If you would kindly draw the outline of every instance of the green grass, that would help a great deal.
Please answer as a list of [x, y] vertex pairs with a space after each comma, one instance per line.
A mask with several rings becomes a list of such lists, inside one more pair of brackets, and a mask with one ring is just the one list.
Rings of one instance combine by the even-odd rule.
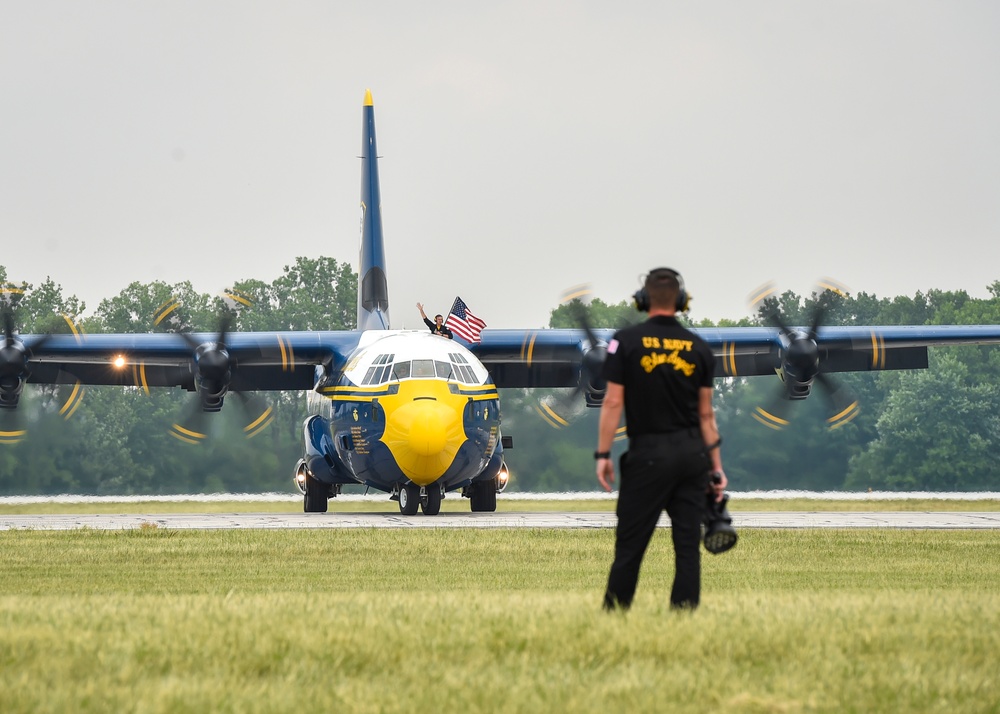
[[4, 712], [123, 711], [159, 712], [446, 711], [471, 712], [747, 712], [1000, 711], [1000, 563], [994, 531], [808, 530], [745, 530], [735, 551], [705, 558], [702, 608], [693, 613], [672, 613], [665, 605], [673, 572], [668, 530], [658, 532], [646, 560], [633, 611], [609, 616], [598, 608], [614, 541], [612, 530], [404, 530], [178, 531], [146, 528], [128, 531], [0, 532], [0, 709]]

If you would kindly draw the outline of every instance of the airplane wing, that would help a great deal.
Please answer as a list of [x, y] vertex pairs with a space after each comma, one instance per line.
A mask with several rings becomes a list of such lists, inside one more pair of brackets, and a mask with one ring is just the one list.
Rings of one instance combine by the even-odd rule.
[[[209, 369], [233, 391], [264, 390], [310, 390], [316, 385], [318, 367], [328, 374], [338, 373], [359, 342], [361, 333], [354, 331], [332, 332], [252, 332], [227, 334], [223, 345], [214, 334], [202, 333], [186, 335], [166, 334], [24, 335], [17, 341], [26, 347], [25, 360], [30, 373], [26, 381], [35, 384], [72, 384], [133, 386], [143, 388], [175, 386], [194, 391], [196, 375], [204, 376]], [[12, 353], [0, 360], [0, 370], [7, 361], [12, 371], [21, 355]]]
[[[28, 346], [29, 383], [135, 386], [143, 388], [176, 386], [193, 391], [197, 371], [206, 353], [222, 349], [231, 375], [230, 390], [309, 390], [315, 386], [317, 366], [330, 375], [339, 373], [362, 336], [360, 331], [294, 332], [239, 332], [225, 336], [225, 345], [218, 345], [214, 334], [200, 333], [187, 335], [157, 334], [23, 335], [18, 342]], [[584, 356], [595, 348], [602, 349], [615, 333], [610, 329], [594, 330], [599, 345], [592, 345], [585, 331], [577, 329], [485, 329], [479, 343], [469, 347], [489, 371], [499, 388], [554, 388], [579, 386]], [[1000, 326], [948, 326], [823, 327], [816, 336], [821, 372], [845, 372], [926, 368], [928, 346], [1000, 344]], [[694, 328], [713, 350], [717, 360], [716, 376], [773, 376], [789, 343], [780, 330], [768, 327]]]
[[[583, 356], [593, 348], [584, 330], [568, 329], [517, 330], [513, 329], [486, 329], [480, 334], [481, 342], [469, 346], [471, 350], [490, 372], [496, 385], [502, 388], [542, 388], [575, 387], [579, 382]], [[605, 344], [614, 334], [614, 330], [596, 330], [597, 338]]]
[[[927, 349], [931, 346], [1000, 344], [1000, 326], [948, 326], [820, 327], [812, 338], [806, 328], [793, 328], [790, 335], [775, 327], [694, 328], [694, 332], [707, 342], [716, 354], [716, 376], [750, 376], [773, 375], [781, 366], [793, 341], [805, 340], [819, 359], [819, 372], [847, 372], [926, 368], [928, 364]], [[584, 329], [513, 330], [488, 328], [481, 333], [481, 342], [469, 347], [490, 371], [499, 388], [542, 388], [575, 387], [580, 384], [583, 360], [588, 352], [607, 344], [615, 332], [607, 329], [593, 331], [599, 344], [593, 346]]]

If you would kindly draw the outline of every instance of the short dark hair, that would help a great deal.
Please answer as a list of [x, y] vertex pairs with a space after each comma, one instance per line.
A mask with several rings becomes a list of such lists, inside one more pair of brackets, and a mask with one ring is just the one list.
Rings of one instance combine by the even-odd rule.
[[441, 314], [437, 314], [436, 316], [435, 314], [435, 320], [442, 318], [443, 320], [443, 316]]
[[646, 277], [644, 286], [649, 297], [651, 306], [661, 308], [668, 308], [676, 305], [680, 287], [679, 277], [677, 272], [669, 268], [658, 268], [649, 272]]

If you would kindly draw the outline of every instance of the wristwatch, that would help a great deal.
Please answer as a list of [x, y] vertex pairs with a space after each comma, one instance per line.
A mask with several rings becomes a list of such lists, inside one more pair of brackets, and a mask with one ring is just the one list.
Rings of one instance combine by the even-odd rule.
[[606, 451], [602, 452], [598, 451], [594, 451], [594, 456], [595, 460], [610, 459], [611, 454], [610, 451]]

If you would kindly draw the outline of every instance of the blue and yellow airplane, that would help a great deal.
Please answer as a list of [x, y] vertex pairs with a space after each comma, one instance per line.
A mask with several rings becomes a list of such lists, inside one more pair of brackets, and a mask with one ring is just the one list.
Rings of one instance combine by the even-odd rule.
[[[308, 391], [309, 416], [304, 420], [304, 454], [293, 469], [293, 479], [303, 493], [306, 512], [325, 512], [344, 484], [361, 484], [390, 494], [403, 514], [437, 514], [447, 493], [459, 492], [470, 499], [472, 511], [492, 511], [509, 478], [504, 455], [512, 442], [502, 434], [499, 388], [576, 388], [586, 394], [588, 405], [599, 405], [605, 388], [599, 374], [611, 330], [575, 329], [485, 329], [476, 345], [442, 338], [425, 331], [390, 329], [388, 284], [382, 226], [374, 111], [371, 93], [366, 91], [363, 107], [361, 203], [362, 215], [357, 324], [354, 331], [231, 332], [222, 327], [217, 334], [115, 334], [19, 335], [11, 310], [3, 311], [3, 340], [0, 344], [0, 416], [14, 414], [25, 384], [67, 385], [71, 394], [62, 408], [70, 412], [78, 403], [82, 385], [117, 385], [137, 388], [180, 387], [197, 394], [194, 411], [172, 427], [175, 437], [195, 443], [207, 438], [200, 415], [220, 411], [230, 394], [246, 406], [245, 430], [249, 436], [264, 428], [272, 415], [267, 404], [244, 393], [271, 390]], [[1000, 326], [848, 327], [789, 327], [779, 323], [771, 327], [698, 329], [717, 355], [717, 376], [779, 375], [786, 400], [808, 398], [814, 383], [828, 388], [835, 401], [831, 427], [854, 417], [858, 404], [830, 381], [832, 372], [927, 368], [927, 346], [1000, 343]], [[788, 422], [780, 408], [758, 409], [757, 419], [776, 429]], [[17, 442], [25, 431], [8, 418], [0, 422], [0, 442]], [[161, 319], [174, 308], [167, 305]]]

